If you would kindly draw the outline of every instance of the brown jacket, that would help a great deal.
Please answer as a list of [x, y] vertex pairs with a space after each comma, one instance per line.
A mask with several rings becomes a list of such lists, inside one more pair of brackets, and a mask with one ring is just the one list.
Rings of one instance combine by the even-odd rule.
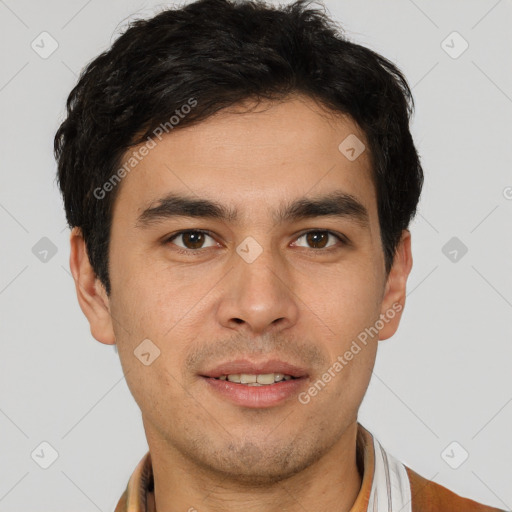
[[412, 499], [412, 512], [504, 512], [499, 509], [493, 508], [459, 496], [442, 486], [426, 479], [422, 477], [406, 466], [410, 482]]

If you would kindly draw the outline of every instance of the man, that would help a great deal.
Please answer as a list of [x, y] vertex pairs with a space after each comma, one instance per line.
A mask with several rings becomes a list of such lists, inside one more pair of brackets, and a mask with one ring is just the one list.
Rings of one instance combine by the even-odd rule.
[[497, 510], [463, 498], [423, 478], [391, 456], [356, 419], [370, 379], [379, 342], [395, 334], [405, 304], [406, 284], [412, 265], [409, 224], [415, 213], [423, 182], [423, 172], [408, 128], [413, 101], [405, 78], [392, 63], [364, 47], [345, 41], [325, 14], [300, 2], [278, 9], [260, 3], [201, 0], [179, 9], [163, 11], [152, 19], [136, 21], [108, 50], [90, 63], [68, 99], [68, 114], [55, 137], [58, 177], [72, 234], [70, 263], [79, 302], [97, 341], [117, 345], [127, 384], [141, 410], [149, 450], [134, 471], [115, 512], [240, 511], [466, 511]]

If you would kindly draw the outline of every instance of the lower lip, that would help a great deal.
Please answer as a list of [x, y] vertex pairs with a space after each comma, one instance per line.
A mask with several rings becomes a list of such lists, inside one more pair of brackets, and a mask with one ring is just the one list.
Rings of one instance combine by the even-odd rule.
[[256, 386], [251, 386], [208, 377], [202, 377], [213, 390], [238, 405], [251, 408], [263, 408], [275, 406], [286, 400], [298, 395], [300, 389], [305, 385], [307, 378], [303, 377], [284, 381], [280, 381], [270, 385]]

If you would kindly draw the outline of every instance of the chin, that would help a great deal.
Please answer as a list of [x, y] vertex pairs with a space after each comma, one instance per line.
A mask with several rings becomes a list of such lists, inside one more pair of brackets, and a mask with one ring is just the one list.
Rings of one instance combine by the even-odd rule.
[[201, 453], [202, 467], [217, 474], [221, 473], [230, 480], [246, 486], [266, 486], [283, 481], [302, 471], [319, 459], [322, 454], [320, 447], [301, 447], [294, 443], [285, 444], [281, 442], [270, 444], [263, 439], [261, 443], [247, 442], [241, 445], [230, 444], [217, 452]]

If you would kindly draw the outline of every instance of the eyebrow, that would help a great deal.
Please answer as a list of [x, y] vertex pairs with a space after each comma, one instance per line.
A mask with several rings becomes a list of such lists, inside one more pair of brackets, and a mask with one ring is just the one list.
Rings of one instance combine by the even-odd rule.
[[[369, 213], [365, 206], [353, 195], [340, 191], [334, 191], [325, 195], [313, 197], [302, 197], [283, 205], [271, 214], [275, 225], [282, 223], [291, 222], [310, 218], [327, 217], [345, 218], [358, 224], [363, 228], [369, 228]], [[198, 198], [171, 193], [151, 203], [138, 217], [136, 227], [143, 228], [163, 222], [169, 218], [180, 217], [189, 217], [205, 219], [215, 219], [233, 223], [237, 222], [239, 218], [238, 210], [208, 199]]]

